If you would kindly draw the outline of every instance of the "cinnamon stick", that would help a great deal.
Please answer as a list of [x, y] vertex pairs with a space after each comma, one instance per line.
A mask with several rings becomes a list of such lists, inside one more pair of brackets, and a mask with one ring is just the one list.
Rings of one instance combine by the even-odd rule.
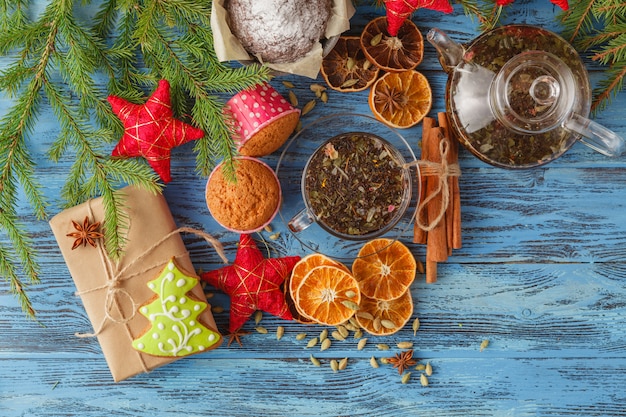
[[[422, 123], [422, 132], [421, 161], [428, 161], [428, 151], [425, 146], [425, 144], [432, 128], [436, 126], [435, 118], [425, 117]], [[427, 232], [423, 230], [418, 226], [418, 222], [416, 220], [414, 227], [414, 232], [413, 243], [427, 244]], [[422, 175], [420, 178], [420, 192], [418, 204], [425, 200], [426, 194], [427, 177]], [[421, 215], [420, 220], [422, 224], [428, 224], [428, 220], [425, 211], [421, 212], [418, 212], [417, 215]]]
[[[426, 282], [431, 283], [436, 282], [436, 267], [433, 263], [446, 261], [448, 257], [447, 235], [446, 228], [445, 215], [440, 221], [433, 225], [432, 229], [428, 232], [426, 254], [427, 269]], [[443, 197], [441, 193], [435, 194], [439, 186], [440, 177], [432, 176], [428, 176], [426, 183], [426, 196], [434, 196], [429, 202], [427, 206], [427, 214], [429, 222], [432, 223], [442, 211], [443, 205]], [[439, 152], [439, 146], [440, 142], [443, 138], [443, 133], [440, 127], [430, 129], [427, 141], [423, 146], [427, 151], [428, 161], [436, 163], [441, 163], [441, 156]], [[428, 271], [430, 265], [431, 272]], [[435, 274], [432, 273], [435, 268]]]
[[[450, 192], [449, 205], [446, 214], [446, 219], [449, 253], [453, 249], [457, 249], [461, 248], [461, 214], [460, 193], [459, 180], [458, 176], [452, 176], [448, 178], [448, 184]], [[444, 134], [449, 140], [449, 148], [447, 156], [447, 161], [450, 166], [458, 163], [458, 140], [454, 137], [452, 129], [449, 128], [447, 113], [439, 112], [438, 117], [439, 125], [443, 128]]]

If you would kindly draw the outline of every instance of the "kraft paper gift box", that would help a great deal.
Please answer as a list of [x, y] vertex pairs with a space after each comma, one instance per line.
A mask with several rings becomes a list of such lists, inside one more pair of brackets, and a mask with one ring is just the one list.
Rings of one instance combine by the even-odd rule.
[[[124, 195], [124, 207], [127, 217], [126, 241], [121, 259], [114, 263], [107, 255], [103, 239], [97, 239], [95, 248], [88, 244], [72, 249], [75, 239], [66, 235], [76, 231], [72, 221], [82, 225], [86, 216], [93, 223], [100, 222], [105, 225], [102, 198], [94, 199], [63, 211], [50, 220], [50, 225], [77, 289], [77, 293], [81, 298], [93, 329], [75, 329], [78, 337], [97, 337], [114, 380], [121, 381], [143, 372], [147, 372], [183, 357], [165, 357], [148, 355], [133, 348], [132, 341], [143, 333], [149, 325], [149, 320], [137, 311], [138, 307], [155, 297], [155, 293], [146, 284], [156, 278], [171, 259], [175, 258], [177, 265], [188, 274], [197, 277], [179, 231], [190, 231], [177, 228], [164, 196], [135, 187], [127, 187], [121, 190]], [[216, 332], [216, 325], [209, 306], [197, 317], [204, 326]], [[199, 283], [190, 291], [198, 300], [207, 301]], [[214, 241], [218, 254], [225, 260], [221, 247], [218, 242]], [[223, 341], [220, 335], [218, 342], [208, 349], [217, 347]], [[204, 236], [209, 241], [210, 236]]]

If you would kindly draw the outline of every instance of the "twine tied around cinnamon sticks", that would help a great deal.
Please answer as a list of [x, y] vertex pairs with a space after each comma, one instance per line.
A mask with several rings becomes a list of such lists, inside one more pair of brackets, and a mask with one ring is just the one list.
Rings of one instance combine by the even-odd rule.
[[448, 120], [446, 112], [440, 112], [437, 119], [426, 117], [423, 121], [421, 160], [415, 162], [420, 168], [421, 185], [420, 192], [420, 203], [417, 210], [414, 228], [414, 243], [426, 244], [426, 283], [434, 283], [437, 279], [437, 263], [446, 261], [453, 249], [461, 248], [461, 217], [460, 192], [458, 179], [461, 173], [458, 163], [458, 142], [452, 137], [452, 133], [448, 127]]

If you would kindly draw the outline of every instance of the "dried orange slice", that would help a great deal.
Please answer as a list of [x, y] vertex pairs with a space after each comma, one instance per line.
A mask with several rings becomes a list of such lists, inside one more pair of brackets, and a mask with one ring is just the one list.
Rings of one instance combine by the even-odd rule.
[[377, 119], [392, 127], [399, 128], [409, 128], [419, 123], [430, 111], [432, 104], [432, 92], [428, 81], [424, 75], [414, 70], [397, 73], [387, 73], [378, 79], [371, 88], [368, 101], [370, 108]]
[[338, 39], [335, 46], [326, 57], [322, 60], [321, 72], [324, 79], [330, 88], [336, 90], [345, 92], [354, 91], [361, 91], [371, 86], [378, 76], [379, 68], [371, 63], [362, 51], [359, 37], [343, 36]]
[[311, 270], [302, 281], [296, 292], [295, 303], [299, 311], [306, 317], [318, 323], [333, 326], [343, 323], [352, 317], [356, 311], [361, 300], [361, 295], [357, 281], [348, 271], [335, 266], [320, 266]]
[[310, 271], [316, 267], [325, 265], [338, 267], [350, 272], [348, 268], [340, 262], [336, 261], [329, 257], [322, 254], [315, 253], [303, 257], [293, 268], [291, 274], [285, 282], [285, 299], [295, 320], [301, 323], [311, 323], [312, 321], [301, 314], [295, 303], [295, 295], [298, 288], [304, 278]]
[[295, 293], [305, 276], [313, 269], [320, 266], [335, 266], [343, 269], [348, 272], [351, 272], [345, 265], [325, 255], [316, 253], [314, 254], [310, 254], [300, 259], [295, 265], [292, 271], [288, 287], [291, 294], [295, 299]]
[[413, 301], [410, 291], [406, 291], [403, 295], [396, 299], [388, 301], [380, 300], [362, 296], [360, 308], [355, 317], [359, 325], [370, 334], [379, 336], [392, 334], [400, 330], [409, 320], [413, 313]]
[[383, 238], [368, 241], [361, 249], [352, 266], [352, 272], [359, 285], [362, 294], [367, 297], [379, 300], [392, 300], [401, 297], [408, 289], [416, 277], [416, 260], [408, 248], [399, 241]]
[[381, 69], [390, 72], [398, 72], [413, 69], [423, 60], [424, 44], [423, 37], [420, 31], [414, 23], [408, 19], [400, 27], [396, 36], [389, 36], [387, 29], [387, 18], [383, 16], [370, 21], [365, 27], [360, 37], [361, 47], [366, 57], [375, 65]]

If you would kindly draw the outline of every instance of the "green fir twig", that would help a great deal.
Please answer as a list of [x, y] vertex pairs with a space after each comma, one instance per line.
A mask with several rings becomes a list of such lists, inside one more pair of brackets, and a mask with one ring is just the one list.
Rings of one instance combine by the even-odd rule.
[[[48, 206], [37, 178], [37, 168], [28, 146], [38, 118], [47, 105], [54, 113], [59, 125], [59, 134], [46, 153], [53, 162], [68, 158], [71, 162], [61, 194], [67, 208], [93, 197], [102, 196], [105, 213], [104, 228], [106, 248], [112, 258], [117, 260], [124, 248], [123, 230], [129, 225], [124, 209], [124, 196], [118, 191], [124, 185], [136, 185], [157, 193], [162, 186], [148, 164], [140, 159], [116, 159], [110, 157], [110, 148], [121, 136], [123, 128], [106, 101], [106, 95], [115, 94], [133, 102], [141, 103], [160, 79], [169, 79], [175, 114], [203, 129], [207, 134], [195, 144], [197, 171], [206, 176], [219, 159], [232, 160], [233, 148], [228, 125], [222, 115], [223, 104], [219, 94], [235, 92], [271, 78], [269, 69], [258, 65], [234, 68], [218, 61], [213, 51], [213, 40], [210, 24], [211, 1], [174, 0], [165, 2], [155, 1], [107, 0], [100, 2], [98, 12], [88, 19], [83, 11], [85, 1], [51, 0], [36, 20], [29, 20], [31, 2], [26, 0], [0, 0], [0, 56], [12, 59], [0, 74], [0, 88], [12, 101], [11, 107], [0, 119], [0, 232], [7, 239], [0, 244], [0, 273], [28, 316], [35, 317], [35, 309], [25, 291], [26, 286], [39, 282], [39, 271], [34, 244], [26, 229], [22, 215], [17, 210], [20, 193], [25, 195], [37, 219], [46, 219]], [[104, 76], [108, 81], [108, 92], [103, 92], [98, 86]]]

